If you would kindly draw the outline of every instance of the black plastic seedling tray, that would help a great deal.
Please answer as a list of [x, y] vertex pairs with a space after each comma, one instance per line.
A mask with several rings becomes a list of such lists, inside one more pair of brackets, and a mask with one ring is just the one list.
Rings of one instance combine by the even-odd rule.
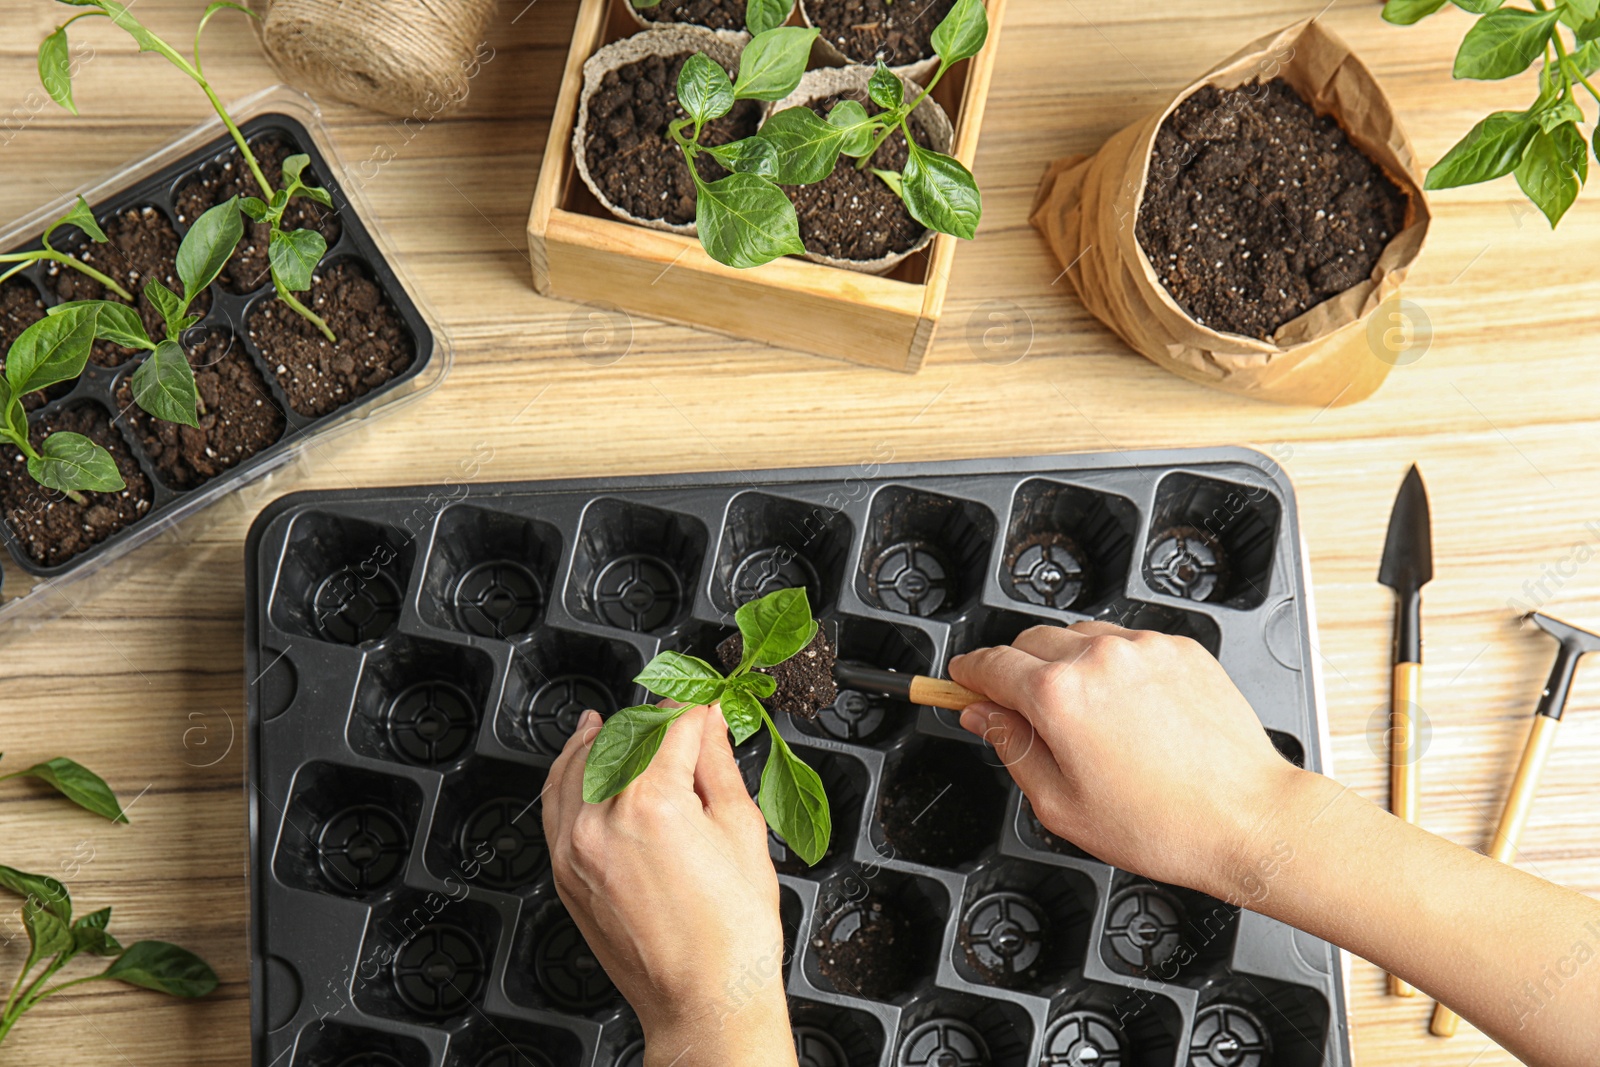
[[[304, 1067], [636, 1067], [642, 1060], [638, 1027], [552, 890], [537, 801], [548, 766], [585, 706], [607, 711], [644, 699], [630, 678], [662, 647], [707, 653], [730, 628], [738, 601], [784, 584], [805, 585], [844, 657], [937, 675], [955, 652], [1010, 639], [1028, 624], [1098, 617], [1189, 634], [1219, 656], [1287, 757], [1323, 767], [1308, 581], [1291, 486], [1271, 460], [1243, 448], [309, 494], [280, 499], [255, 522], [247, 552], [255, 1063]], [[1342, 957], [1326, 943], [1240, 908], [1108, 867], [1043, 831], [988, 749], [957, 728], [952, 714], [847, 692], [814, 723], [782, 722], [785, 737], [822, 773], [835, 815], [834, 844], [817, 868], [804, 869], [775, 838], [795, 1035], [804, 1067], [1307, 1067], [1350, 1064]]]
[[[258, 306], [275, 299], [270, 279], [248, 294], [235, 294], [216, 281], [209, 287], [210, 309], [186, 336], [196, 338], [222, 330], [243, 348], [287, 424], [278, 442], [195, 488], [183, 491], [164, 483], [137, 436], [120, 416], [117, 388], [141, 363], [137, 355], [112, 368], [90, 363], [70, 391], [29, 414], [31, 424], [62, 410], [87, 404], [99, 407], [115, 424], [151, 486], [154, 498], [144, 516], [60, 564], [40, 565], [22, 549], [8, 523], [0, 521], [0, 535], [17, 567], [32, 575], [49, 578], [88, 568], [101, 556], [168, 524], [176, 510], [200, 493], [215, 498], [283, 463], [297, 446], [332, 423], [345, 420], [354, 408], [370, 407], [392, 393], [407, 391], [412, 381], [427, 372], [438, 348], [434, 331], [341, 186], [339, 174], [300, 119], [286, 113], [267, 112], [239, 124], [247, 139], [278, 132], [311, 157], [306, 179], [329, 190], [343, 231], [327, 250], [319, 271], [344, 262], [356, 263], [377, 284], [402, 321], [413, 345], [413, 360], [401, 373], [325, 415], [313, 417], [297, 413], [279, 384], [275, 360], [263, 354], [250, 332], [249, 319]], [[150, 209], [161, 213], [180, 236], [188, 231], [176, 207], [177, 194], [201, 169], [235, 150], [232, 139], [223, 131], [206, 144], [90, 204], [101, 224], [130, 209]], [[45, 275], [51, 264], [35, 263], [16, 276], [35, 288], [47, 307], [59, 301]], [[39, 247], [35, 231], [31, 240], [12, 251]]]

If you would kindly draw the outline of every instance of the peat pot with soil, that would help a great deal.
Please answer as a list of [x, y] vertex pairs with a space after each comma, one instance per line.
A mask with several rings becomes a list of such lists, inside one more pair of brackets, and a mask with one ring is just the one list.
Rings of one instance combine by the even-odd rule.
[[[4, 587], [0, 623], [63, 599], [44, 596], [53, 585], [86, 577], [210, 504], [284, 467], [316, 438], [436, 385], [449, 367], [449, 344], [422, 308], [329, 148], [316, 111], [304, 97], [278, 87], [228, 109], [216, 104], [218, 119], [61, 202], [44, 208], [6, 230], [0, 246], [0, 352], [6, 356], [0, 391], [0, 534], [18, 571]], [[84, 4], [40, 45], [40, 77], [55, 102], [75, 113], [66, 34], [105, 31], [103, 20], [76, 25], [85, 14], [99, 14], [172, 63], [174, 92], [188, 79], [214, 100], [197, 52], [186, 57], [144, 29], [119, 3]]]
[[[958, 0], [917, 6], [924, 63], [891, 67], [894, 49], [884, 46], [838, 66], [817, 66], [823, 29], [798, 23], [791, 0], [760, 0], [728, 6], [668, 1], [637, 10], [625, 0], [584, 0], [528, 227], [536, 287], [541, 293], [698, 325], [752, 339], [902, 370], [917, 370], [938, 323], [954, 242], [975, 237], [982, 217], [982, 196], [971, 170], [1004, 0]], [[723, 22], [736, 6], [743, 14], [746, 38], [732, 37]], [[628, 11], [660, 22], [640, 32]]]
[[1255, 42], [1176, 94], [1163, 108], [1114, 135], [1094, 156], [1065, 158], [1052, 165], [1039, 192], [1031, 219], [1052, 247], [1084, 305], [1138, 352], [1185, 378], [1261, 399], [1296, 404], [1347, 404], [1369, 396], [1404, 358], [1410, 340], [1398, 315], [1398, 287], [1422, 246], [1430, 218], [1412, 148], [1378, 83], [1342, 41], [1314, 19]]
[[[418, 532], [412, 516], [443, 490], [422, 486], [292, 494], [263, 509], [247, 539], [246, 674], [251, 826], [253, 1032], [258, 1062], [345, 1063], [358, 1052], [382, 1051], [386, 1067], [461, 1067], [523, 1060], [538, 1067], [640, 1067], [642, 1031], [555, 893], [538, 807], [548, 773], [586, 708], [605, 716], [582, 769], [584, 798], [603, 801], [646, 770], [682, 704], [717, 702], [747, 788], [767, 820], [784, 936], [783, 971], [798, 1059], [803, 1067], [1035, 1067], [1072, 1064], [1188, 1064], [1200, 1067], [1351, 1067], [1345, 968], [1333, 947], [1236, 905], [1110, 868], [1042, 827], [992, 750], [920, 694], [867, 676], [939, 679], [954, 654], [1015, 639], [1026, 627], [1096, 618], [1191, 637], [1221, 660], [1286, 758], [1325, 771], [1308, 577], [1293, 489], [1277, 466], [1242, 448], [884, 465], [869, 476], [840, 467], [481, 485]], [[350, 694], [346, 701], [305, 700], [315, 691]]]

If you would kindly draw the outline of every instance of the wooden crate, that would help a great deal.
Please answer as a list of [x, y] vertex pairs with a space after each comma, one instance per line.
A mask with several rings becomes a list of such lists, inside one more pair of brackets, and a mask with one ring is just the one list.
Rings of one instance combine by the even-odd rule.
[[[571, 148], [585, 60], [603, 45], [638, 31], [619, 0], [582, 0], [528, 223], [534, 286], [539, 293], [568, 300], [614, 306], [643, 315], [906, 373], [919, 370], [941, 317], [951, 264], [959, 239], [943, 234], [887, 275], [874, 276], [789, 257], [749, 270], [732, 269], [709, 258], [695, 238], [633, 225], [611, 215], [596, 200], [576, 173]], [[986, 0], [991, 31], [983, 51], [949, 71], [933, 93], [955, 122], [954, 155], [970, 168], [974, 161], [1006, 0]]]

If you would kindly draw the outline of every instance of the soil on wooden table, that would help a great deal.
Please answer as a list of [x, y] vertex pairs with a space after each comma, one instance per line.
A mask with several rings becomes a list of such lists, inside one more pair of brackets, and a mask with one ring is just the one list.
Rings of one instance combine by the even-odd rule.
[[82, 404], [51, 414], [34, 425], [30, 437], [36, 449], [50, 433], [61, 431], [80, 433], [110, 451], [127, 486], [116, 493], [84, 492], [85, 504], [76, 503], [59, 492], [42, 487], [29, 476], [22, 452], [9, 445], [0, 447], [0, 505], [8, 525], [27, 557], [44, 566], [60, 565], [121, 530], [149, 512], [153, 502], [153, 489], [105, 411], [96, 404]]
[[1404, 227], [1408, 196], [1355, 146], [1331, 116], [1318, 116], [1284, 80], [1278, 79], [1225, 91], [1207, 85], [1186, 99], [1164, 122], [1156, 137], [1137, 228], [1138, 239], [1159, 278], [1177, 303], [1198, 322], [1217, 330], [1268, 340], [1278, 328], [1323, 301], [1367, 279], [1389, 240]]
[[[4, 369], [5, 356], [20, 333], [46, 316], [46, 307], [33, 285], [25, 279], [15, 277], [0, 285], [0, 374]], [[50, 399], [56, 399], [70, 392], [74, 382], [60, 382], [44, 390], [35, 391], [25, 395], [22, 400], [25, 411], [34, 411]]]
[[[77, 257], [115, 280], [136, 297], [134, 304], [149, 337], [157, 341], [165, 337], [165, 324], [160, 313], [142, 291], [148, 280], [157, 279], [171, 291], [182, 294], [182, 285], [177, 276], [175, 262], [180, 240], [179, 234], [165, 214], [153, 205], [130, 209], [101, 224], [108, 240], [102, 244], [83, 241], [73, 250]], [[128, 303], [85, 274], [57, 263], [46, 263], [47, 283], [61, 301], [102, 299]], [[90, 359], [99, 366], [117, 367], [137, 352], [102, 340], [92, 346]], [[190, 314], [204, 315], [210, 307], [210, 292], [203, 292], [190, 304]], [[69, 247], [58, 242], [57, 248]]]
[[296, 296], [326, 321], [338, 341], [331, 344], [315, 325], [277, 298], [264, 297], [255, 304], [248, 321], [249, 333], [297, 413], [310, 417], [323, 416], [369, 393], [406, 370], [415, 358], [414, 341], [401, 318], [375, 282], [355, 262], [345, 261], [319, 268], [310, 290]]
[[742, 0], [661, 0], [654, 7], [634, 8], [639, 16], [650, 22], [697, 25], [716, 30], [744, 31], [746, 27], [746, 3]]
[[[588, 105], [584, 151], [590, 174], [613, 205], [639, 218], [686, 224], [695, 220], [695, 185], [681, 151], [666, 135], [670, 123], [687, 116], [677, 101], [675, 87], [687, 55], [671, 57], [649, 56], [606, 73]], [[730, 113], [703, 127], [700, 144], [713, 147], [753, 135], [759, 127], [762, 106], [753, 100], [738, 101]], [[702, 153], [699, 164], [702, 181], [715, 181], [727, 176], [728, 171]]]
[[973, 859], [996, 837], [1006, 795], [974, 750], [970, 755], [958, 741], [928, 747], [902, 767], [901, 773], [892, 779], [881, 794], [877, 812], [885, 838], [898, 858], [939, 866], [952, 866]]
[[[206, 165], [179, 190], [175, 200], [179, 221], [187, 225], [209, 208], [231, 196], [263, 196], [261, 189], [235, 147], [222, 159]], [[217, 279], [228, 292], [243, 294], [270, 284], [268, 251], [270, 227], [266, 224], [244, 219], [244, 236]], [[335, 212], [303, 196], [296, 196], [287, 207], [280, 228], [286, 232], [306, 228], [320, 232], [330, 246], [339, 239], [342, 227]], [[265, 176], [276, 188], [282, 185], [282, 162], [286, 157], [299, 153], [301, 149], [280, 132], [268, 131], [248, 142]], [[319, 187], [323, 183], [310, 166], [302, 174], [303, 183]]]
[[159, 480], [172, 489], [190, 490], [274, 444], [282, 435], [287, 423], [259, 372], [232, 334], [218, 330], [187, 350], [203, 410], [195, 428], [155, 418], [134, 403], [129, 375], [119, 381], [116, 396], [120, 411], [150, 459]]
[[931, 34], [954, 6], [956, 0], [806, 0], [806, 11], [812, 24], [821, 29], [821, 36], [855, 62], [870, 63], [880, 57], [891, 66], [907, 65], [934, 55]]
[[[909, 250], [923, 237], [926, 228], [912, 217], [899, 197], [871, 169], [901, 172], [910, 153], [903, 133], [896, 129], [873, 155], [867, 169], [858, 169], [856, 159], [841, 155], [831, 175], [812, 185], [783, 187], [796, 206], [801, 237], [808, 251], [846, 260], [868, 261]], [[883, 111], [862, 92], [826, 98], [808, 105], [823, 118], [843, 99], [855, 99], [874, 115]], [[909, 122], [920, 144], [928, 145], [927, 129], [915, 114]]]
[[[830, 705], [837, 699], [838, 692], [833, 677], [835, 654], [823, 628], [819, 627], [816, 635], [809, 644], [793, 657], [774, 667], [753, 669], [752, 673], [766, 674], [774, 678], [777, 687], [773, 695], [760, 701], [771, 714], [785, 713], [808, 720], [814, 719], [822, 707]], [[743, 654], [742, 636], [735, 632], [717, 646], [716, 653], [724, 671], [729, 672], [737, 667]]]
[[903, 990], [912, 976], [910, 972], [918, 955], [917, 946], [910, 943], [911, 933], [910, 924], [894, 904], [870, 896], [864, 900], [846, 905], [829, 917], [819, 937], [814, 937], [811, 944], [821, 971], [839, 992], [885, 1001]]

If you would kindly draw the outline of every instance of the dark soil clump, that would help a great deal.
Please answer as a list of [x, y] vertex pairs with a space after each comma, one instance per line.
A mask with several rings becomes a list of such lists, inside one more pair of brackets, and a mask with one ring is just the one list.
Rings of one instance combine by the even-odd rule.
[[[160, 313], [141, 290], [153, 278], [181, 296], [183, 287], [177, 276], [175, 262], [180, 239], [176, 230], [161, 210], [150, 206], [128, 209], [101, 225], [108, 239], [105, 243], [83, 242], [74, 255], [115, 280], [136, 297], [134, 304], [148, 336], [155, 341], [165, 337], [165, 323]], [[61, 301], [101, 299], [127, 303], [93, 279], [76, 270], [50, 262], [46, 265], [47, 283]], [[119, 366], [136, 352], [101, 339], [92, 346], [90, 361], [105, 367]], [[190, 313], [204, 315], [210, 306], [210, 293], [200, 293], [190, 306]]]
[[1137, 230], [1139, 241], [1166, 290], [1189, 315], [1212, 329], [1264, 339], [1312, 307], [1368, 278], [1389, 240], [1404, 226], [1408, 197], [1349, 140], [1332, 116], [1317, 116], [1286, 82], [1279, 79], [1226, 91], [1207, 85], [1188, 98], [1168, 117], [1157, 134]]
[[877, 810], [884, 836], [897, 858], [937, 866], [954, 866], [976, 858], [996, 837], [1006, 794], [973, 749], [961, 742], [933, 743], [908, 758], [898, 774], [883, 790]]
[[892, 67], [910, 64], [935, 55], [930, 41], [932, 33], [954, 6], [956, 0], [810, 0], [806, 7], [812, 23], [821, 29], [821, 36], [855, 62], [870, 63], [880, 57]]
[[[175, 199], [180, 223], [189, 224], [203, 212], [232, 196], [253, 196], [264, 199], [262, 191], [236, 148], [232, 150], [219, 162], [210, 163], [180, 189]], [[228, 292], [243, 294], [270, 284], [268, 251], [270, 226], [244, 218], [244, 236], [217, 279]], [[303, 196], [296, 196], [287, 207], [280, 228], [286, 232], [305, 228], [317, 230], [331, 246], [342, 233], [337, 213]], [[265, 177], [277, 188], [282, 184], [282, 161], [301, 150], [278, 132], [268, 132], [249, 142]], [[303, 184], [319, 186], [323, 183], [309, 166], [302, 174]]]
[[119, 407], [155, 468], [157, 477], [171, 489], [190, 490], [267, 448], [281, 437], [287, 424], [256, 367], [229, 334], [220, 331], [210, 335], [187, 352], [203, 408], [197, 428], [157, 419], [134, 404], [129, 376], [122, 377], [116, 393]]
[[31, 429], [30, 438], [36, 449], [50, 433], [64, 431], [80, 433], [110, 451], [127, 486], [116, 493], [84, 492], [85, 504], [76, 503], [62, 494], [39, 485], [29, 476], [22, 453], [10, 445], [0, 449], [0, 504], [9, 527], [25, 554], [40, 566], [54, 566], [67, 561], [143, 517], [152, 507], [153, 491], [125, 443], [101, 407], [84, 404], [45, 417]]
[[[801, 237], [808, 251], [844, 260], [869, 261], [912, 249], [927, 229], [913, 218], [901, 200], [871, 169], [901, 172], [910, 153], [904, 134], [896, 129], [873, 156], [868, 169], [857, 169], [857, 160], [841, 155], [832, 173], [825, 180], [811, 185], [783, 187], [796, 206]], [[862, 93], [828, 98], [808, 105], [823, 118], [843, 99], [853, 99], [865, 105], [870, 115], [883, 111]], [[927, 144], [927, 130], [915, 114], [910, 122], [920, 144]]]
[[812, 941], [819, 969], [841, 993], [886, 1001], [905, 988], [912, 976], [910, 972], [918, 953], [910, 942], [910, 924], [891, 903], [870, 899], [846, 906], [830, 917], [821, 935]]
[[[774, 715], [784, 713], [807, 720], [815, 719], [821, 707], [830, 706], [837, 698], [838, 693], [833, 676], [835, 652], [828, 640], [824, 629], [819, 627], [816, 635], [808, 645], [793, 657], [775, 667], [754, 669], [753, 673], [767, 674], [778, 683], [774, 695], [760, 702]], [[730, 671], [738, 666], [743, 653], [742, 638], [735, 632], [717, 646], [716, 653], [724, 671]]]
[[[606, 73], [588, 105], [584, 151], [590, 173], [612, 204], [638, 217], [681, 225], [695, 221], [695, 185], [681, 151], [667, 136], [669, 123], [687, 116], [676, 99], [677, 77], [688, 55], [671, 57], [649, 56]], [[699, 142], [713, 147], [753, 135], [758, 129], [762, 110], [757, 101], [738, 101], [730, 113], [706, 125]], [[714, 181], [727, 176], [727, 171], [703, 154], [699, 164], [702, 181]]]
[[744, 31], [746, 27], [746, 4], [741, 0], [661, 0], [654, 7], [634, 9], [640, 17], [650, 22], [697, 25], [716, 30]]
[[324, 318], [338, 340], [331, 345], [316, 326], [277, 298], [261, 299], [249, 319], [249, 333], [265, 360], [275, 368], [276, 377], [297, 414], [314, 417], [325, 415], [369, 393], [404, 371], [414, 361], [414, 343], [400, 317], [376, 283], [353, 263], [343, 262], [319, 270], [308, 293], [298, 294], [302, 302]]
[[[4, 369], [4, 357], [19, 335], [46, 315], [46, 308], [36, 289], [24, 279], [13, 277], [0, 286], [0, 374]], [[26, 394], [22, 399], [24, 410], [35, 411], [50, 399], [56, 399], [69, 393], [74, 383], [69, 381], [60, 383], [47, 389]]]

